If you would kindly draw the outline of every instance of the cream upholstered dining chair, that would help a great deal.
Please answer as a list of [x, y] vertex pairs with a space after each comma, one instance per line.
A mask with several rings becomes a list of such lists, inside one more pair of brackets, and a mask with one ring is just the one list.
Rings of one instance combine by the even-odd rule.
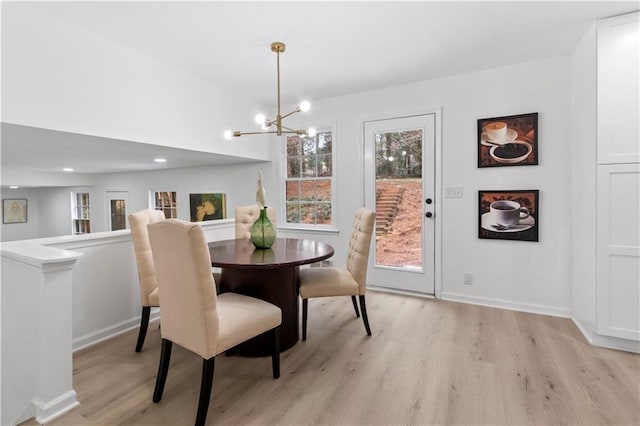
[[150, 311], [151, 307], [159, 307], [159, 301], [156, 276], [147, 227], [148, 224], [164, 220], [165, 216], [162, 211], [146, 209], [141, 211], [130, 214], [129, 219], [137, 265], [142, 308], [142, 313], [140, 327], [137, 341], [135, 351], [140, 352], [143, 346], [147, 331], [150, 315]]
[[355, 296], [359, 296], [360, 308], [364, 325], [367, 335], [371, 335], [366, 308], [365, 300], [367, 267], [371, 241], [375, 219], [375, 212], [365, 208], [361, 208], [356, 211], [348, 249], [346, 268], [324, 267], [300, 269], [300, 294], [303, 303], [302, 312], [302, 338], [306, 341], [308, 301], [309, 298], [336, 296], [351, 296], [354, 309], [357, 317], [359, 317], [358, 307]]
[[203, 357], [202, 381], [195, 425], [204, 425], [207, 414], [213, 382], [215, 356], [251, 338], [267, 332], [271, 334], [273, 378], [278, 378], [280, 374], [280, 352], [279, 337], [282, 314], [280, 308], [264, 301], [230, 292], [216, 295], [214, 279], [211, 273], [211, 258], [203, 230], [199, 225], [175, 219], [171, 219], [149, 225], [149, 234], [162, 302], [162, 347], [158, 372], [153, 399], [156, 403], [161, 400], [167, 376], [173, 342]]
[[[239, 206], [235, 208], [235, 238], [238, 239], [250, 238], [250, 233], [251, 227], [260, 215], [260, 207], [256, 204], [252, 205], [244, 206]], [[276, 224], [276, 213], [274, 207], [267, 207], [267, 216], [272, 223]]]

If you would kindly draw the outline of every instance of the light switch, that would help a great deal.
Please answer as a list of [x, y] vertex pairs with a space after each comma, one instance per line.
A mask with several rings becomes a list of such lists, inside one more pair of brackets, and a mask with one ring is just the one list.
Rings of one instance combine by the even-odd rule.
[[445, 198], [463, 198], [463, 187], [446, 187], [445, 190]]

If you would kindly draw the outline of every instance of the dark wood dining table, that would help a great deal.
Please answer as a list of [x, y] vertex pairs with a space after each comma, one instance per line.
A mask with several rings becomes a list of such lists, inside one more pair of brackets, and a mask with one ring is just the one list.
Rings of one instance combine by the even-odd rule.
[[[299, 324], [299, 266], [321, 261], [333, 256], [334, 250], [332, 246], [326, 243], [309, 239], [277, 238], [271, 249], [256, 249], [249, 239], [237, 239], [212, 242], [208, 244], [213, 267], [221, 267], [221, 278], [218, 286], [220, 292], [233, 292], [258, 298], [270, 302], [282, 309], [282, 321], [280, 339], [281, 352], [290, 348], [299, 340], [298, 328]], [[249, 356], [268, 356], [271, 352], [268, 336], [258, 336], [234, 348], [231, 352]]]

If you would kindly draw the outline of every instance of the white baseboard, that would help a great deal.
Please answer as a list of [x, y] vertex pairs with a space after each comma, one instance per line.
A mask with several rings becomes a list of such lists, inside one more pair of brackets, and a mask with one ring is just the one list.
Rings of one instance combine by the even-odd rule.
[[585, 321], [581, 321], [573, 317], [572, 319], [574, 323], [591, 345], [611, 349], [637, 353], [640, 353], [640, 342], [636, 341], [601, 335], [594, 332], [595, 325]]
[[405, 290], [394, 289], [382, 287], [367, 285], [367, 291], [371, 291], [385, 293], [397, 294], [409, 296], [413, 297], [422, 298], [435, 299], [434, 295], [424, 293], [416, 292]]
[[446, 292], [442, 292], [441, 299], [446, 300], [460, 302], [484, 306], [523, 312], [546, 315], [560, 317], [571, 318], [572, 314], [571, 310], [567, 308], [549, 306], [523, 303], [500, 299], [472, 296], [461, 294]]
[[600, 335], [593, 332], [596, 326], [581, 322], [573, 317], [573, 313], [570, 309], [531, 304], [527, 304], [498, 299], [471, 296], [453, 293], [443, 292], [441, 299], [484, 306], [545, 315], [560, 317], [571, 318], [575, 325], [585, 338], [591, 345], [630, 352], [640, 353], [640, 342]]
[[[139, 316], [100, 330], [74, 339], [72, 344], [73, 352], [86, 348], [129, 331], [140, 326], [141, 317]], [[160, 319], [160, 310], [157, 308], [152, 308], [150, 318], [150, 323], [151, 323]]]
[[77, 396], [75, 390], [71, 390], [50, 401], [46, 402], [38, 401], [33, 401], [37, 411], [36, 420], [39, 424], [45, 424], [75, 408], [80, 405], [77, 400]]

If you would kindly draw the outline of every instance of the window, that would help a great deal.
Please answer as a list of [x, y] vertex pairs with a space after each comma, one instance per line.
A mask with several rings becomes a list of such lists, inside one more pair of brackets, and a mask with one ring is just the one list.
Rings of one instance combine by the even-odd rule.
[[90, 225], [89, 202], [89, 193], [83, 192], [79, 192], [77, 193], [72, 193], [73, 216], [72, 225], [72, 235], [90, 233]]
[[153, 209], [163, 211], [167, 219], [173, 218], [177, 218], [177, 209], [176, 192], [154, 192], [153, 201]]
[[305, 138], [298, 136], [290, 136], [286, 138], [286, 156], [287, 174], [285, 182], [286, 204], [286, 224], [327, 225], [333, 225], [333, 172], [332, 135], [330, 131], [320, 132], [314, 137]]

